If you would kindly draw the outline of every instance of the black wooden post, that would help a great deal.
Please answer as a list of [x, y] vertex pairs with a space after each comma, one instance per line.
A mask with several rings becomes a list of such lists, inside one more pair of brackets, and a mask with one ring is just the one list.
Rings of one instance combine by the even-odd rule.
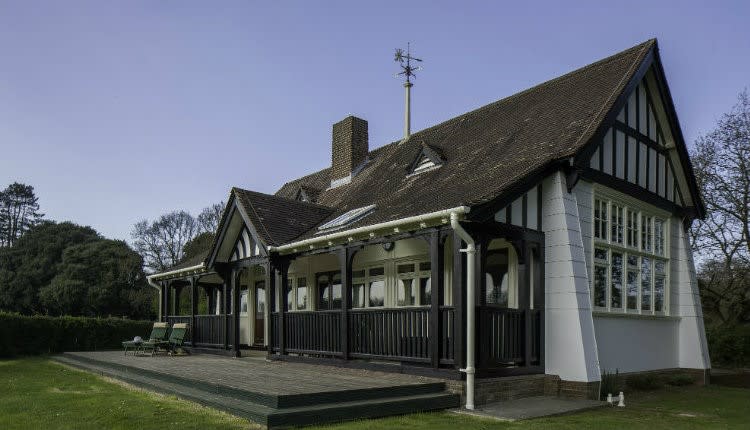
[[345, 247], [338, 251], [338, 255], [341, 273], [341, 322], [340, 341], [342, 353], [342, 359], [349, 360], [349, 345], [348, 347], [349, 334], [348, 313], [351, 301], [351, 295], [352, 273], [351, 266], [355, 250], [353, 248]]
[[519, 265], [523, 262], [523, 270], [520, 270], [518, 275], [519, 298], [518, 296], [519, 309], [523, 309], [524, 321], [524, 362], [525, 366], [531, 365], [532, 339], [532, 314], [530, 310], [531, 306], [530, 300], [531, 296], [531, 262], [532, 256], [530, 247], [526, 241], [521, 241], [519, 247]]
[[288, 310], [287, 296], [289, 287], [288, 278], [289, 261], [286, 259], [279, 259], [275, 265], [276, 269], [275, 270], [277, 279], [276, 284], [278, 286], [276, 295], [278, 306], [277, 334], [278, 346], [278, 355], [285, 355], [285, 315]]
[[271, 325], [273, 317], [273, 312], [275, 309], [275, 304], [272, 299], [275, 297], [276, 286], [275, 282], [276, 278], [274, 274], [275, 269], [269, 260], [264, 266], [265, 272], [265, 287], [264, 291], [265, 299], [265, 307], [264, 311], [267, 316], [266, 323], [264, 323], [264, 338], [267, 344], [268, 354], [273, 354], [274, 350], [274, 338], [273, 333], [269, 326]]
[[228, 351], [229, 345], [229, 324], [230, 324], [228, 312], [229, 303], [228, 296], [229, 284], [231, 281], [233, 274], [233, 270], [232, 270], [225, 274], [224, 280], [222, 288], [222, 294], [220, 306], [223, 316], [223, 324], [224, 334], [223, 338], [224, 342], [224, 349]]
[[484, 311], [486, 303], [486, 284], [485, 273], [487, 250], [491, 239], [484, 233], [480, 233], [479, 236], [475, 241], [475, 310], [475, 329], [474, 333], [475, 355], [475, 367], [478, 369], [486, 366], [489, 358], [489, 350], [484, 343], [484, 337], [487, 324], [485, 321], [487, 313]]
[[444, 264], [444, 255], [440, 232], [438, 230], [431, 232], [429, 239], [429, 247], [431, 274], [431, 304], [429, 320], [430, 342], [430, 351], [431, 363], [434, 368], [438, 368], [440, 363], [440, 357], [442, 334], [442, 329], [441, 312], [440, 307], [443, 302], [443, 298], [444, 290], [443, 286]]
[[164, 309], [165, 321], [169, 321], [167, 317], [171, 315], [171, 284], [168, 280], [166, 283], [165, 281], [165, 305]]
[[454, 232], [453, 237], [453, 263], [453, 280], [452, 282], [454, 314], [454, 329], [452, 334], [454, 342], [454, 364], [456, 368], [461, 368], [465, 367], [465, 333], [466, 329], [465, 306], [465, 294], [466, 290], [465, 283], [465, 260], [461, 251], [463, 244], [461, 237]]
[[160, 282], [159, 309], [161, 321], [166, 321], [166, 293], [165, 282]]
[[233, 326], [232, 335], [232, 342], [234, 355], [240, 358], [240, 317], [239, 313], [240, 307], [239, 299], [240, 293], [240, 283], [239, 281], [240, 271], [233, 271], [232, 274], [232, 312], [233, 316], [232, 321]]
[[183, 286], [179, 285], [175, 285], [177, 286], [174, 286], [174, 295], [173, 306], [172, 315], [181, 315], [180, 308], [180, 298], [183, 287]]
[[194, 347], [194, 339], [196, 331], [196, 318], [198, 302], [198, 277], [192, 277], [190, 280], [191, 306], [191, 317], [189, 329], [191, 343]]

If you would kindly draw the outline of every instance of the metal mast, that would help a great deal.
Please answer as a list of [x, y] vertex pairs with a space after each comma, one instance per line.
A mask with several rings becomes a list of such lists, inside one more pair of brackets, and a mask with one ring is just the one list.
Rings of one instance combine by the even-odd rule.
[[408, 139], [410, 135], [410, 90], [413, 85], [411, 81], [411, 77], [416, 77], [414, 72], [422, 69], [418, 66], [414, 67], [410, 65], [411, 61], [422, 62], [422, 59], [410, 56], [410, 45], [408, 42], [406, 54], [401, 48], [397, 48], [395, 52], [395, 61], [400, 63], [401, 71], [395, 76], [403, 75], [407, 78], [404, 84], [405, 92], [405, 111], [404, 140]]

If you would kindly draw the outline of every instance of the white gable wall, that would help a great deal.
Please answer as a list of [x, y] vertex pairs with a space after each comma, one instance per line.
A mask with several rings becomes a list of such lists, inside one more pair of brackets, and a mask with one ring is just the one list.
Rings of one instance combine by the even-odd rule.
[[[677, 368], [710, 369], [700, 302], [691, 251], [680, 218], [672, 217], [670, 224], [671, 230], [669, 239], [670, 255], [669, 292], [668, 302], [670, 316], [648, 316], [594, 313], [593, 318], [600, 369], [609, 372], [631, 372]], [[573, 190], [577, 202], [588, 280], [593, 275], [592, 228], [591, 224], [593, 195], [592, 183], [580, 180]]]
[[707, 369], [711, 367], [705, 334], [702, 311], [693, 258], [688, 236], [680, 224], [672, 229], [672, 275], [675, 280], [671, 285], [676, 285], [673, 303], [676, 313], [680, 317], [679, 324], [679, 368]]
[[543, 187], [543, 207], [542, 228], [545, 234], [545, 373], [559, 375], [562, 380], [587, 382], [600, 380], [599, 365], [591, 308], [588, 277], [582, 235], [582, 229], [576, 194], [567, 192], [564, 176], [560, 171], [545, 179]]

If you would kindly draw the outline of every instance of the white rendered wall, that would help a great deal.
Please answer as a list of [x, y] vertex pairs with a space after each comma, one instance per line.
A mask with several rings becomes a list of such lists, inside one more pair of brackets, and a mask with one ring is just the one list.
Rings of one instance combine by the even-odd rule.
[[706, 340], [700, 297], [698, 288], [694, 263], [688, 237], [680, 223], [672, 223], [672, 265], [671, 275], [674, 280], [672, 284], [676, 291], [671, 295], [673, 314], [680, 317], [678, 333], [679, 357], [678, 363], [680, 368], [709, 369], [711, 365]]
[[576, 194], [568, 193], [563, 173], [558, 172], [545, 179], [543, 186], [543, 218], [542, 227], [545, 234], [545, 373], [559, 375], [562, 380], [587, 382], [600, 380], [599, 363], [591, 307], [588, 278], [582, 236], [582, 229]]
[[618, 369], [620, 373], [665, 369], [679, 368], [678, 353], [678, 329], [680, 322], [675, 318], [666, 318], [662, 317], [646, 318], [619, 316], [608, 316], [596, 315], [594, 319], [594, 324], [601, 371], [613, 372]]

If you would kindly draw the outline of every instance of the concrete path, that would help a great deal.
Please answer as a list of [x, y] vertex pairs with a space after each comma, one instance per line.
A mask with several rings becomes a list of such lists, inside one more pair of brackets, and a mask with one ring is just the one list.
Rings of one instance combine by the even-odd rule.
[[506, 421], [512, 421], [550, 416], [567, 414], [581, 411], [605, 406], [606, 402], [590, 400], [582, 400], [564, 399], [553, 397], [532, 397], [520, 399], [497, 402], [481, 406], [474, 411], [460, 410], [454, 410], [454, 412], [487, 418], [491, 418]]

